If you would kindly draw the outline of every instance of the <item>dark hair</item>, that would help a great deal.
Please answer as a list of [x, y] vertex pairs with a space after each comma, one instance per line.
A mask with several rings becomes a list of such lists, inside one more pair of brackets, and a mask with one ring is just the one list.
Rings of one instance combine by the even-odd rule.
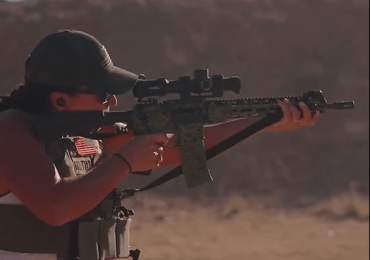
[[24, 83], [16, 89], [12, 91], [10, 95], [6, 96], [0, 96], [0, 112], [10, 109], [16, 109], [26, 113], [32, 114], [33, 113], [47, 112], [51, 111], [51, 104], [50, 95], [54, 90], [46, 88], [38, 88], [33, 86], [31, 87]]

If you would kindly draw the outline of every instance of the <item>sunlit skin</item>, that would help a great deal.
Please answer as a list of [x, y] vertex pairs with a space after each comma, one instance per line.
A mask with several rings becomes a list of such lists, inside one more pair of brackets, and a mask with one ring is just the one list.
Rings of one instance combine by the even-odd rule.
[[[10, 191], [39, 219], [52, 226], [60, 226], [82, 216], [91, 210], [127, 177], [131, 173], [128, 164], [118, 156], [112, 154], [117, 153], [126, 158], [132, 167], [133, 171], [143, 171], [179, 165], [180, 159], [178, 148], [171, 148], [176, 142], [176, 138], [163, 135], [155, 135], [136, 137], [131, 133], [119, 135], [103, 142], [104, 149], [112, 156], [101, 165], [91, 170], [89, 174], [66, 178], [61, 178], [53, 163], [41, 144], [37, 141], [29, 121], [19, 115], [11, 115], [3, 118], [0, 122], [0, 175], [0, 195]], [[98, 95], [92, 94], [77, 94], [70, 96], [64, 93], [55, 92], [51, 94], [52, 108], [53, 112], [92, 111], [107, 111], [118, 104], [115, 96], [110, 96], [104, 105]], [[289, 102], [279, 103], [284, 113], [284, 118], [279, 122], [259, 132], [264, 133], [274, 131], [294, 131], [304, 127], [310, 127], [316, 122], [318, 115], [312, 117], [307, 107], [301, 104], [303, 114], [301, 119], [299, 112]], [[214, 126], [205, 127], [205, 135], [204, 146], [206, 150], [250, 125], [257, 119], [242, 119]], [[162, 154], [164, 161], [158, 165], [158, 153]], [[63, 106], [57, 105], [58, 98], [62, 98], [65, 104]], [[104, 129], [112, 132], [112, 127]], [[21, 157], [23, 163], [18, 163]], [[162, 151], [161, 146], [165, 147]]]
[[[296, 131], [304, 127], [313, 127], [319, 116], [319, 112], [312, 116], [310, 111], [306, 105], [302, 102], [299, 104], [303, 113], [301, 114], [299, 110], [291, 104], [288, 100], [278, 101], [278, 102], [284, 114], [283, 119], [277, 123], [265, 128], [256, 134], [280, 131]], [[53, 93], [51, 97], [53, 101], [60, 97], [64, 98], [66, 102], [66, 106], [64, 107], [54, 106], [54, 110], [59, 112], [82, 111], [109, 111], [110, 108], [117, 106], [117, 100], [115, 96], [111, 95], [106, 103], [102, 104], [98, 97], [90, 94], [78, 94], [74, 96], [69, 96], [63, 93]], [[258, 119], [239, 119], [228, 123], [205, 127], [204, 132], [204, 148], [206, 150], [216, 145], [222, 141], [246, 128], [249, 125], [256, 121]], [[111, 155], [117, 152], [133, 137], [133, 133], [129, 132], [128, 134], [120, 135], [114, 138], [108, 140], [104, 140], [103, 143], [105, 150]], [[163, 156], [163, 160], [158, 168], [163, 168], [177, 166], [181, 164], [179, 149], [175, 148], [168, 148], [164, 147], [162, 154]], [[102, 129], [100, 132], [111, 132], [115, 127]], [[172, 147], [174, 143], [169, 143], [166, 147]]]

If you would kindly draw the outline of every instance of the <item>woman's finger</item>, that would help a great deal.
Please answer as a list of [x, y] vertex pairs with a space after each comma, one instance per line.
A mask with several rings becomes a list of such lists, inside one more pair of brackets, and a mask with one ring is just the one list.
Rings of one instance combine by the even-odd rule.
[[318, 119], [321, 113], [319, 111], [315, 111], [317, 112], [312, 116], [311, 122], [312, 120], [312, 125], [314, 125]]
[[167, 136], [169, 139], [165, 147], [167, 148], [171, 148], [175, 147], [178, 141], [178, 136], [173, 134], [167, 134]]
[[311, 122], [312, 117], [312, 113], [311, 112], [307, 106], [304, 102], [300, 102], [299, 105], [303, 112], [303, 121], [307, 123], [310, 122]]
[[292, 120], [295, 122], [298, 122], [301, 118], [301, 112], [293, 105], [287, 100], [289, 99], [284, 99], [284, 101], [290, 111]]
[[319, 115], [319, 114], [318, 110], [313, 116], [312, 113], [307, 106], [302, 101], [302, 105], [301, 103], [300, 106], [303, 112], [304, 116], [303, 125], [306, 126], [310, 127], [314, 126], [315, 123]]
[[153, 134], [151, 135], [147, 135], [146, 137], [150, 140], [154, 141], [154, 143], [159, 144], [162, 146], [166, 146], [169, 141], [169, 139], [168, 135], [164, 134]]
[[[157, 167], [160, 167], [160, 163], [163, 162], [163, 157], [161, 153], [156, 151], [154, 152], [153, 153], [155, 162], [154, 160], [154, 162]], [[159, 149], [160, 151], [160, 148]]]
[[280, 121], [284, 122], [288, 121], [291, 117], [291, 112], [288, 107], [285, 103], [279, 100], [278, 99], [277, 104], [281, 107], [283, 114], [283, 119]]

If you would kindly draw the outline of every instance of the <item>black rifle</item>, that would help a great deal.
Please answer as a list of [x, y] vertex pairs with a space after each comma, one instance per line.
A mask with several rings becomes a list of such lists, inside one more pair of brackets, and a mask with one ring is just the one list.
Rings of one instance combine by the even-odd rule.
[[[298, 108], [298, 102], [304, 102], [313, 114], [317, 111], [322, 113], [329, 109], [354, 109], [354, 101], [342, 101], [328, 104], [321, 91], [309, 91], [301, 96], [237, 99], [229, 100], [213, 99], [223, 96], [224, 91], [231, 91], [237, 94], [240, 90], [241, 84], [239, 77], [232, 77], [226, 78], [220, 75], [209, 76], [208, 70], [195, 70], [193, 79], [189, 77], [183, 77], [170, 81], [164, 78], [159, 78], [155, 80], [146, 80], [142, 74], [133, 89], [134, 96], [139, 100], [132, 110], [121, 112], [75, 112], [38, 114], [32, 116], [34, 121], [39, 139], [46, 142], [69, 136], [81, 136], [93, 139], [102, 139], [111, 137], [115, 134], [100, 134], [96, 132], [102, 127], [111, 126], [118, 122], [127, 123], [127, 128], [133, 131], [134, 135], [139, 135], [171, 133], [177, 134], [179, 139], [178, 144], [181, 156], [182, 168], [188, 188], [197, 186], [212, 180], [206, 161], [221, 151], [214, 150], [212, 155], [206, 155], [203, 146], [203, 127], [207, 124], [222, 123], [232, 119], [254, 117], [266, 117], [265, 124], [261, 128], [273, 123], [278, 119], [277, 114], [282, 113], [277, 101], [285, 98]], [[172, 93], [180, 94], [180, 99], [159, 102], [154, 96], [165, 96]], [[227, 149], [228, 145], [223, 145], [223, 150]], [[275, 115], [274, 119], [270, 115]]]

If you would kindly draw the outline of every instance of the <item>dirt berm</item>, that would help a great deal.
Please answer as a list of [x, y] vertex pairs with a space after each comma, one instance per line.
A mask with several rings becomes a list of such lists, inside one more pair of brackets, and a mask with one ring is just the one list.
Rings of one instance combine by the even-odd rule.
[[[24, 60], [41, 38], [58, 29], [71, 28], [82, 30], [92, 34], [105, 45], [116, 65], [137, 73], [143, 73], [149, 78], [165, 77], [171, 79], [192, 74], [193, 69], [208, 68], [211, 74], [223, 74], [227, 76], [239, 76], [243, 82], [240, 96], [228, 95], [227, 98], [237, 98], [291, 95], [299, 95], [306, 91], [322, 89], [329, 102], [339, 100], [355, 100], [356, 108], [350, 111], [329, 111], [322, 116], [315, 127], [296, 132], [267, 134], [253, 137], [208, 163], [215, 181], [194, 190], [187, 190], [181, 177], [155, 190], [159, 195], [203, 197], [217, 198], [232, 194], [250, 198], [256, 195], [277, 199], [279, 205], [305, 206], [316, 200], [350, 190], [359, 193], [368, 194], [369, 170], [369, 111], [369, 1], [281, 0], [260, 1], [252, 0], [217, 0], [199, 1], [193, 0], [123, 1], [66, 0], [62, 1], [42, 1], [32, 6], [1, 6], [0, 11], [0, 89], [3, 94], [9, 93], [22, 80]], [[148, 182], [151, 178], [131, 177], [123, 186], [138, 186]], [[120, 109], [128, 109], [135, 103], [130, 94], [120, 98]]]

